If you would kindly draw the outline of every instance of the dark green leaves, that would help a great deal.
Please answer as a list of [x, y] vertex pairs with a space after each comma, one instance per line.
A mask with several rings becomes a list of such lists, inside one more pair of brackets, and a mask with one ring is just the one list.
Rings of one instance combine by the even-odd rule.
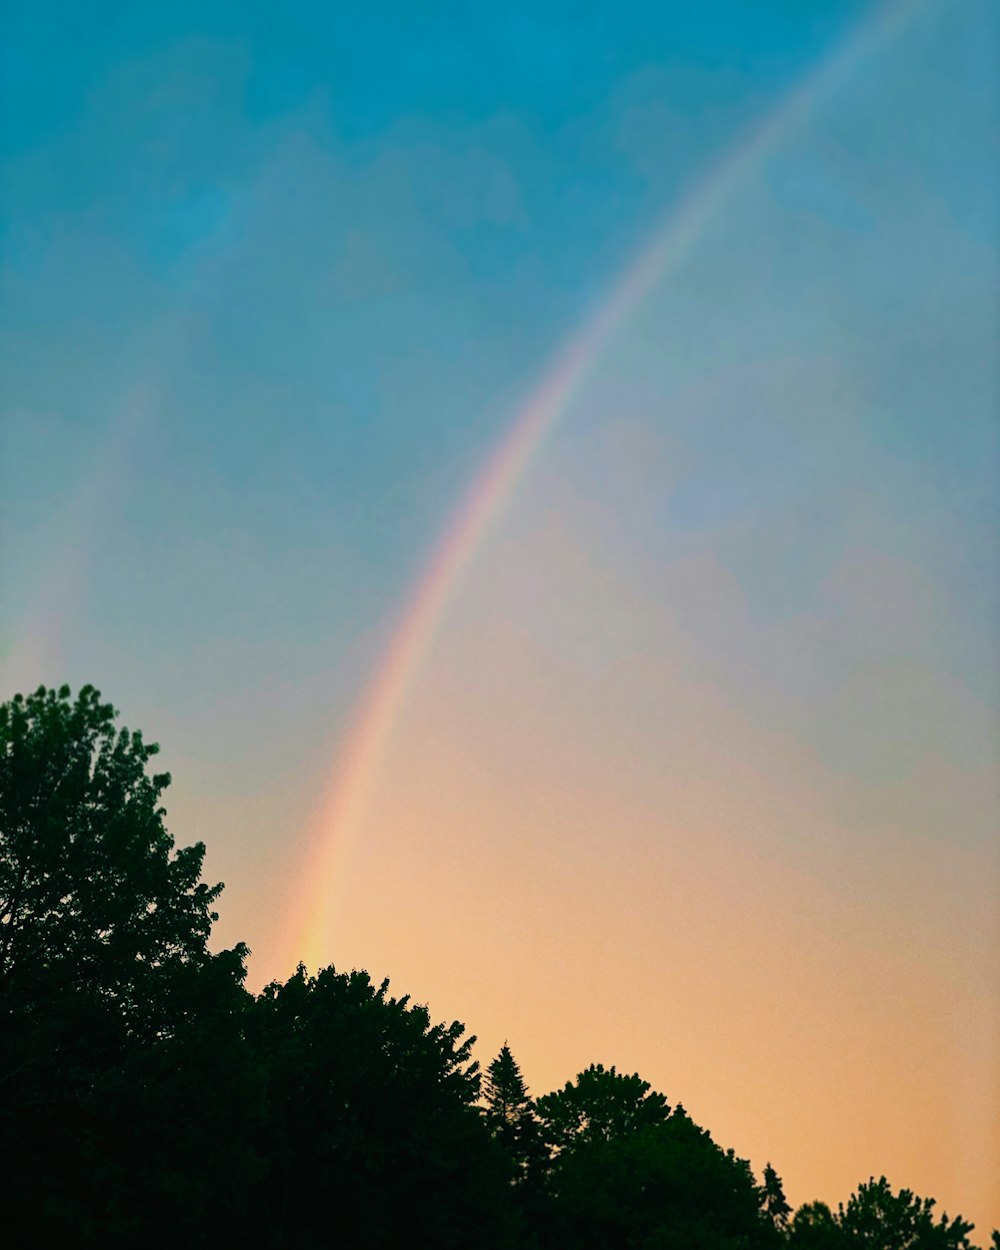
[[207, 959], [206, 944], [215, 915], [211, 908], [222, 888], [200, 882], [204, 848], [201, 843], [177, 851], [165, 827], [160, 798], [170, 779], [168, 773], [150, 774], [148, 765], [159, 749], [137, 733], [115, 729], [115, 710], [87, 685], [73, 702], [66, 686], [57, 692], [43, 688], [0, 708], [0, 1006], [17, 1017], [38, 1016], [63, 994], [85, 995], [116, 1010], [125, 1028], [133, 1032], [162, 1027], [152, 1010], [160, 993], [153, 983], [174, 965]]

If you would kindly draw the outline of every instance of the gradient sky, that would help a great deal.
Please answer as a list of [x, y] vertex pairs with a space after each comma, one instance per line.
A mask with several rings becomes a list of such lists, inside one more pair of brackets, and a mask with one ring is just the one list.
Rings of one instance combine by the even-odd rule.
[[[2, 672], [5, 695], [43, 683], [93, 683], [164, 749], [171, 832], [208, 843], [207, 877], [226, 880], [218, 940], [250, 942], [252, 984], [288, 974], [304, 950], [305, 903], [327, 898], [333, 920], [307, 957], [367, 968], [479, 1034], [484, 1063], [506, 1038], [538, 1094], [595, 1060], [638, 1071], [758, 1167], [772, 1159], [794, 1201], [842, 1199], [871, 1173], [931, 1195], [983, 1225], [1000, 1223], [1000, 808], [997, 303], [997, 8], [986, 0], [667, 5], [296, 5], [75, 5], [13, 2], [6, 7], [2, 115]], [[461, 499], [550, 366], [676, 209], [819, 72], [822, 86], [714, 203], [678, 260], [610, 337], [456, 584], [393, 722], [350, 838], [329, 827], [329, 792], [366, 692]], [[337, 848], [333, 877], [309, 876], [331, 838]]]

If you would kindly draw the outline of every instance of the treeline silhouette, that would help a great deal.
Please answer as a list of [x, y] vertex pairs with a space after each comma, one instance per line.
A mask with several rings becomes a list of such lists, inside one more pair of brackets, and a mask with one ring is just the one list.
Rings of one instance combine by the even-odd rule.
[[207, 945], [221, 887], [202, 883], [203, 844], [177, 850], [165, 827], [160, 797], [171, 779], [150, 769], [157, 747], [116, 724], [116, 713], [94, 689], [41, 689], [0, 706], [0, 1226], [5, 1246], [369, 1249], [413, 1247], [543, 1250], [842, 1250], [957, 1250], [971, 1245], [967, 1220], [936, 1216], [933, 1202], [871, 1178], [836, 1210], [815, 1202], [793, 1212], [770, 1163], [760, 1175], [639, 1077], [594, 1064], [558, 1090], [533, 1100], [507, 1044], [481, 1075], [463, 1024], [433, 1024], [427, 1010], [359, 971], [298, 971], [254, 996], [244, 988], [247, 947], [212, 954]]

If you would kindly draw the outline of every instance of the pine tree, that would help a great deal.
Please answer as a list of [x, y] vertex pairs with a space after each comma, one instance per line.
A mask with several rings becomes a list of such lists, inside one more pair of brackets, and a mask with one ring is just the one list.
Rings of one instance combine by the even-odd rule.
[[484, 1095], [487, 1106], [487, 1117], [501, 1134], [505, 1128], [513, 1129], [526, 1115], [530, 1114], [532, 1106], [524, 1079], [506, 1041], [500, 1051], [487, 1070]]
[[486, 1104], [486, 1120], [494, 1139], [501, 1148], [508, 1162], [511, 1183], [517, 1187], [523, 1207], [522, 1215], [531, 1223], [537, 1214], [535, 1208], [544, 1190], [544, 1180], [549, 1162], [549, 1154], [542, 1137], [540, 1124], [519, 1067], [505, 1041], [499, 1054], [489, 1066], [485, 1075], [483, 1097]]
[[769, 1162], [765, 1165], [761, 1198], [761, 1208], [780, 1232], [787, 1232], [792, 1209], [785, 1196], [781, 1179]]

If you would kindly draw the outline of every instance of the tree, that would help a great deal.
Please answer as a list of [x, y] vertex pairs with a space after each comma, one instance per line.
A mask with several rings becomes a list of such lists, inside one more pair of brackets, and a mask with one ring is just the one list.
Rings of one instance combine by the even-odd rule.
[[260, 1146], [270, 1163], [270, 1175], [259, 1193], [259, 1205], [276, 1227], [271, 1244], [282, 1246], [344, 1245], [369, 1250], [401, 1246], [486, 1247], [505, 1244], [508, 1201], [506, 1168], [479, 1114], [480, 1076], [462, 1023], [432, 1025], [426, 1008], [389, 995], [389, 982], [373, 983], [366, 972], [339, 973], [331, 966], [311, 977], [302, 966], [285, 984], [272, 983], [257, 999], [252, 1037], [266, 1075], [270, 1113]]
[[513, 1212], [517, 1228], [515, 1244], [525, 1248], [537, 1245], [537, 1232], [548, 1222], [549, 1208], [546, 1184], [550, 1155], [542, 1138], [541, 1127], [519, 1067], [506, 1042], [487, 1069], [484, 1085], [485, 1118], [494, 1140], [501, 1150], [512, 1189]]
[[[76, 1132], [86, 1146], [86, 1160], [73, 1163], [60, 1191], [62, 1237], [48, 1237], [48, 1243], [129, 1250], [138, 1245], [166, 1250], [181, 1244], [189, 1248], [249, 1243], [247, 1195], [258, 1187], [266, 1174], [266, 1156], [259, 1143], [268, 1110], [262, 1073], [244, 1034], [253, 999], [241, 988], [242, 966], [234, 952], [224, 952], [202, 967], [184, 969], [184, 986], [174, 986], [172, 997], [178, 1011], [162, 1038], [129, 1046], [121, 1061], [96, 1075], [88, 1093], [80, 1098]], [[90, 1230], [90, 1238], [80, 1236], [81, 1226]]]
[[809, 1203], [797, 1211], [791, 1225], [789, 1244], [796, 1250], [975, 1250], [968, 1237], [974, 1226], [960, 1217], [949, 1220], [946, 1215], [936, 1220], [933, 1210], [936, 1204], [933, 1199], [918, 1197], [906, 1188], [895, 1194], [884, 1176], [861, 1184], [845, 1205], [840, 1203], [836, 1215], [822, 1202]]
[[679, 1107], [674, 1109], [637, 1074], [626, 1076], [594, 1064], [563, 1089], [536, 1100], [544, 1134], [554, 1153], [550, 1185], [553, 1208], [549, 1243], [554, 1247], [573, 1246], [583, 1250], [663, 1250], [682, 1245], [688, 1250], [765, 1250], [780, 1243], [780, 1235], [762, 1209], [763, 1197], [747, 1162], [724, 1150]]
[[797, 1250], [837, 1250], [844, 1245], [844, 1238], [836, 1217], [827, 1204], [819, 1201], [803, 1204], [795, 1213], [790, 1225], [789, 1244]]
[[224, 1116], [233, 1133], [250, 1102], [239, 1057], [245, 946], [214, 956], [206, 948], [220, 887], [200, 882], [204, 846], [175, 849], [159, 801], [170, 777], [148, 770], [158, 747], [115, 725], [116, 711], [89, 685], [73, 700], [65, 687], [39, 690], [0, 706], [0, 1083], [5, 1113], [0, 1122], [0, 1154], [7, 1162], [0, 1176], [8, 1222], [24, 1244], [161, 1245], [166, 1226], [207, 1230], [220, 1193], [234, 1193], [223, 1176], [241, 1156], [236, 1148], [212, 1159], [213, 1128]]
[[785, 1196], [781, 1179], [769, 1161], [765, 1166], [761, 1191], [761, 1205], [764, 1212], [780, 1233], [787, 1232], [792, 1209]]
[[484, 1095], [488, 1116], [495, 1124], [512, 1128], [525, 1116], [531, 1113], [531, 1103], [523, 1077], [506, 1041], [498, 1055], [488, 1067], [484, 1084]]
[[0, 1007], [14, 1022], [37, 1024], [68, 999], [113, 1013], [129, 1033], [154, 1034], [165, 1026], [160, 1008], [168, 970], [208, 960], [207, 941], [216, 913], [211, 909], [223, 886], [202, 884], [203, 843], [176, 850], [164, 824], [160, 797], [171, 777], [146, 771], [159, 747], [144, 742], [141, 733], [115, 729], [116, 711], [89, 685], [72, 701], [66, 685], [58, 691], [43, 688], [0, 706]]
[[510, 1167], [512, 1181], [516, 1184], [540, 1188], [548, 1160], [548, 1153], [542, 1139], [540, 1125], [517, 1062], [505, 1042], [498, 1055], [487, 1068], [483, 1096], [486, 1107], [486, 1120], [491, 1132], [504, 1151]]
[[879, 1250], [968, 1250], [973, 1246], [968, 1237], [974, 1226], [960, 1217], [951, 1220], [945, 1215], [936, 1221], [933, 1211], [935, 1199], [918, 1197], [905, 1188], [895, 1194], [884, 1176], [861, 1184], [845, 1205], [839, 1208], [838, 1223], [847, 1236], [847, 1244]]
[[637, 1075], [618, 1074], [614, 1066], [606, 1070], [601, 1063], [589, 1067], [560, 1090], [539, 1098], [536, 1105], [545, 1139], [556, 1154], [578, 1144], [620, 1139], [643, 1127], [664, 1122], [671, 1112], [663, 1095], [652, 1091], [650, 1084]]

